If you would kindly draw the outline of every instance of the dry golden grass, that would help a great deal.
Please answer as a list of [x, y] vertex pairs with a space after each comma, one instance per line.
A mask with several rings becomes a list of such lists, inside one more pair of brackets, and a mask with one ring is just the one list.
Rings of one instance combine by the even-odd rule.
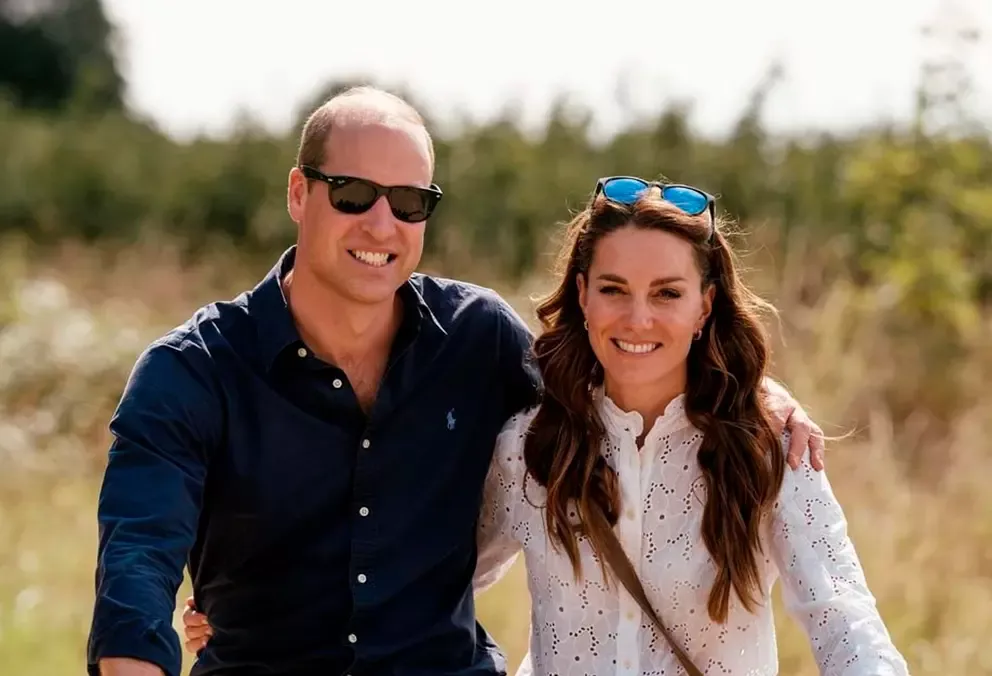
[[[93, 591], [96, 499], [107, 439], [105, 425], [132, 361], [147, 340], [180, 321], [201, 302], [234, 294], [264, 272], [269, 261], [248, 267], [229, 258], [219, 265], [190, 269], [161, 247], [110, 257], [87, 250], [68, 250], [56, 260], [27, 264], [16, 250], [6, 246], [7, 258], [0, 261], [0, 279], [6, 292], [0, 303], [0, 499], [0, 673], [24, 676], [53, 676], [81, 673]], [[992, 625], [992, 495], [984, 488], [992, 471], [992, 393], [986, 384], [971, 390], [951, 415], [940, 418], [928, 408], [897, 423], [878, 383], [893, 383], [904, 365], [893, 362], [911, 337], [894, 337], [871, 325], [874, 309], [840, 279], [811, 294], [797, 294], [799, 272], [753, 260], [765, 272], [757, 282], [774, 297], [783, 313], [787, 344], [776, 349], [776, 376], [789, 385], [830, 435], [854, 431], [848, 439], [829, 444], [827, 471], [850, 520], [851, 532], [890, 631], [917, 676], [992, 675], [992, 652], [986, 644]], [[502, 582], [479, 599], [480, 615], [516, 665], [526, 650], [529, 606], [523, 572], [519, 564]], [[781, 610], [778, 615], [781, 673], [800, 676], [817, 673], [804, 636]], [[508, 296], [524, 316], [531, 315], [526, 296], [544, 285], [539, 279]], [[992, 375], [988, 349], [978, 345], [968, 366], [976, 374]], [[992, 336], [988, 323], [980, 331]]]

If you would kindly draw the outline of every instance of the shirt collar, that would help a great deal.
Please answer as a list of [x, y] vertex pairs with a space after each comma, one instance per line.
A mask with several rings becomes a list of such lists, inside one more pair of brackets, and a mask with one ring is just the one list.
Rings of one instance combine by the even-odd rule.
[[[595, 408], [608, 434], [612, 437], [631, 435], [636, 439], [644, 433], [644, 418], [636, 411], [626, 411], [621, 408], [606, 394], [602, 385], [593, 389], [593, 400]], [[666, 407], [662, 415], [658, 417], [648, 435], [652, 438], [690, 425], [685, 408], [685, 394], [683, 393], [675, 397]]]
[[261, 361], [266, 373], [270, 370], [276, 359], [288, 346], [302, 342], [293, 320], [282, 286], [282, 280], [292, 268], [295, 260], [296, 249], [295, 245], [285, 251], [267, 274], [252, 290], [249, 297], [249, 311], [256, 327]]
[[[262, 365], [266, 372], [270, 371], [276, 360], [288, 347], [303, 343], [295, 324], [281, 282], [292, 269], [295, 261], [296, 249], [294, 245], [285, 251], [266, 275], [250, 292], [249, 311], [255, 322]], [[413, 279], [409, 279], [397, 290], [404, 305], [404, 319], [397, 340], [412, 339], [417, 336], [426, 328], [430, 334], [439, 339], [446, 336], [447, 332], [429, 306]]]
[[442, 337], [447, 335], [447, 331], [432, 310], [423, 295], [419, 287], [424, 275], [416, 274], [402, 285], [398, 292], [404, 303], [405, 311], [410, 316], [410, 309], [415, 309], [417, 322], [422, 322], [421, 326], [428, 326], [430, 330]]

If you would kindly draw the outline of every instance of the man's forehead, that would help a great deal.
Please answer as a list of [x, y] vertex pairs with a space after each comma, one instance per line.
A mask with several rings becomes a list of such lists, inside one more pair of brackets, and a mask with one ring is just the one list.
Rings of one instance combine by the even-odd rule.
[[[373, 180], [386, 181], [383, 173], [393, 176], [392, 181], [402, 183], [412, 182], [429, 184], [433, 171], [426, 130], [420, 125], [405, 119], [394, 117], [379, 117], [372, 115], [357, 115], [343, 118], [332, 127], [325, 145], [326, 168], [331, 172], [359, 175]], [[368, 174], [373, 171], [378, 177]]]
[[353, 135], [364, 132], [389, 131], [404, 133], [417, 138], [421, 136], [426, 140], [427, 132], [422, 123], [410, 110], [388, 99], [357, 97], [336, 102], [330, 110], [330, 140], [336, 131], [348, 132]]

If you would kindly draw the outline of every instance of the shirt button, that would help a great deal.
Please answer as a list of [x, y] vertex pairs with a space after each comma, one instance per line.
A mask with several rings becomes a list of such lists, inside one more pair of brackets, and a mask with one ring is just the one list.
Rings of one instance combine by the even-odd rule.
[[302, 358], [306, 357], [308, 353], [307, 349], [303, 347], [300, 347], [297, 351], [298, 356]]
[[332, 382], [333, 387], [337, 389], [341, 388], [343, 384], [341, 379], [337, 378], [335, 378]]
[[634, 621], [635, 617], [635, 615], [633, 611], [628, 611], [626, 615], [627, 620], [632, 621]]
[[358, 640], [356, 635], [354, 634], [350, 634], [349, 633], [348, 638], [349, 643], [355, 644]]
[[364, 574], [359, 574], [357, 577], [357, 581], [362, 584], [366, 583], [368, 577]]
[[361, 444], [364, 449], [368, 449], [370, 447], [370, 443], [369, 439], [363, 439]]
[[630, 520], [633, 520], [635, 517], [635, 512], [633, 508], [629, 508], [626, 513], [626, 517]]
[[364, 517], [369, 515], [370, 511], [367, 507], [364, 506], [359, 509], [359, 514]]

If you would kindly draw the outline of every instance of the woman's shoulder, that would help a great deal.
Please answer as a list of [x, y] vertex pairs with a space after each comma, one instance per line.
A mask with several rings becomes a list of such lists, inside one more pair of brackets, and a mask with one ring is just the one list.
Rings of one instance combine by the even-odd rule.
[[506, 421], [497, 438], [494, 454], [494, 462], [503, 472], [515, 475], [525, 472], [525, 464], [523, 458], [525, 442], [531, 425], [540, 407], [534, 406], [522, 410], [514, 414]]
[[523, 409], [514, 414], [505, 422], [499, 436], [527, 435], [526, 434], [540, 409], [540, 405], [536, 405]]

